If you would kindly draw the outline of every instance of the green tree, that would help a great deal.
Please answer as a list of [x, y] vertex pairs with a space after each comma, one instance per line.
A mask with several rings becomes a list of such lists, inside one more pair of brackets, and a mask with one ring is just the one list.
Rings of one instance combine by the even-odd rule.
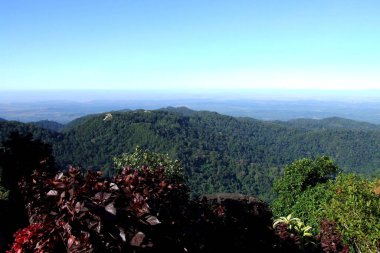
[[354, 248], [356, 252], [380, 252], [380, 197], [374, 191], [375, 185], [375, 181], [368, 180], [358, 175], [352, 174], [342, 174], [337, 177], [335, 181], [330, 183], [328, 190], [330, 198], [322, 203], [320, 207], [320, 215], [336, 222], [341, 233], [346, 243], [348, 243]]
[[321, 157], [314, 160], [306, 159], [299, 160], [286, 167], [283, 176], [275, 182], [275, 189], [278, 193], [278, 197], [274, 202], [272, 206], [276, 216], [281, 216], [289, 214], [300, 218], [313, 228], [314, 233], [318, 231], [319, 224], [322, 220], [327, 219], [336, 223], [338, 230], [343, 237], [345, 243], [349, 244], [352, 250], [356, 252], [380, 252], [380, 198], [374, 189], [376, 186], [376, 180], [372, 181], [355, 174], [348, 174], [340, 173], [335, 179], [334, 176], [338, 169], [328, 157]]
[[[308, 158], [300, 159], [285, 167], [283, 176], [278, 179], [274, 184], [274, 190], [278, 193], [278, 197], [273, 203], [272, 207], [274, 214], [279, 216], [281, 215], [294, 213], [293, 208], [303, 193], [309, 191], [307, 190], [320, 184], [324, 184], [330, 179], [334, 178], [338, 171], [338, 168], [330, 158], [322, 155], [314, 160]], [[303, 218], [299, 213], [295, 216]]]
[[171, 178], [176, 177], [174, 178], [184, 179], [184, 174], [179, 160], [174, 160], [170, 158], [168, 154], [164, 154], [148, 151], [150, 150], [145, 150], [138, 145], [133, 153], [125, 153], [118, 157], [113, 157], [114, 164], [117, 170], [119, 170], [123, 168], [128, 167], [135, 169], [139, 169], [143, 167], [143, 166], [152, 169], [164, 168], [166, 176]]
[[20, 180], [26, 177], [29, 177], [32, 171], [36, 169], [48, 168], [54, 171], [54, 159], [52, 155], [52, 150], [51, 146], [33, 138], [33, 134], [22, 135], [17, 132], [12, 132], [9, 136], [8, 140], [3, 142], [3, 148], [0, 154], [0, 161], [2, 184], [7, 189], [12, 191], [17, 190], [17, 185]]

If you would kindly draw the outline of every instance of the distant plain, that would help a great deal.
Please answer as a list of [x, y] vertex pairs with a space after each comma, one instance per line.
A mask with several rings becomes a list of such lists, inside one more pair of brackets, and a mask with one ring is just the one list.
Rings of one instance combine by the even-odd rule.
[[196, 110], [214, 111], [222, 114], [241, 117], [250, 117], [262, 120], [287, 120], [303, 118], [319, 119], [331, 117], [338, 117], [373, 123], [380, 124], [380, 94], [379, 90], [359, 91], [325, 91], [279, 90], [275, 91], [265, 90], [246, 90], [231, 91], [225, 90], [215, 91], [192, 90], [187, 92], [165, 91], [111, 91], [101, 90], [97, 91], [75, 90], [71, 91], [5, 91], [0, 94], [0, 118], [25, 122], [44, 120], [50, 120], [65, 124], [76, 118], [89, 114], [128, 109], [158, 109], [166, 107], [179, 107], [184, 106]]

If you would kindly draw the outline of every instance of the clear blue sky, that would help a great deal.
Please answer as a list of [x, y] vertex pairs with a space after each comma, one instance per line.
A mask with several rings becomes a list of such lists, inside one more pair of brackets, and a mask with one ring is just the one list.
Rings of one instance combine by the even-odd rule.
[[0, 89], [6, 90], [13, 89], [125, 89], [129, 90], [170, 89], [279, 89], [371, 89], [380, 88], [380, 0], [264, 0], [260, 1], [210, 0], [173, 1], [159, 0], [32, 0], [5, 0], [0, 2]]

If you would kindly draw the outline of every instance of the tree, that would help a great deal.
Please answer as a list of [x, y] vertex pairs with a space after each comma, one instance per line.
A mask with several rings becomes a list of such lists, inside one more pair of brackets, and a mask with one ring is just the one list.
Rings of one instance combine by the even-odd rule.
[[342, 235], [345, 242], [350, 244], [354, 248], [356, 252], [380, 252], [380, 197], [373, 191], [376, 185], [375, 181], [370, 181], [358, 175], [352, 174], [342, 174], [337, 177], [335, 181], [330, 183], [328, 190], [330, 198], [322, 203], [320, 207], [320, 215], [336, 222], [338, 228]]
[[147, 167], [151, 169], [156, 169], [165, 168], [165, 174], [169, 177], [175, 177], [180, 179], [184, 179], [184, 174], [179, 160], [174, 160], [170, 158], [168, 154], [163, 154], [149, 151], [143, 149], [138, 145], [133, 153], [125, 153], [118, 157], [113, 158], [114, 164], [118, 170], [128, 167], [135, 169], [139, 169], [143, 167]]
[[[322, 155], [314, 160], [308, 158], [300, 159], [285, 167], [283, 176], [276, 181], [274, 185], [274, 190], [278, 193], [278, 197], [273, 203], [272, 207], [274, 214], [279, 216], [292, 213], [294, 205], [296, 204], [300, 196], [309, 189], [321, 184], [325, 183], [330, 179], [334, 178], [339, 170], [338, 168], [330, 158]], [[298, 213], [296, 217], [300, 217]]]
[[18, 182], [23, 178], [30, 176], [31, 172], [36, 169], [44, 169], [53, 170], [54, 166], [54, 159], [52, 156], [52, 150], [51, 146], [38, 140], [34, 140], [32, 134], [21, 135], [17, 132], [12, 132], [7, 140], [3, 144], [3, 148], [0, 156], [0, 166], [2, 169], [2, 173], [1, 177], [3, 186], [12, 191], [16, 190]]
[[[34, 140], [32, 134], [22, 135], [17, 132], [12, 132], [7, 140], [3, 142], [0, 156], [1, 178], [1, 184], [9, 191], [5, 192], [0, 188], [0, 198], [8, 197], [6, 198], [8, 199], [0, 204], [6, 207], [0, 206], [0, 225], [1, 223], [0, 232], [5, 239], [7, 241], [11, 240], [11, 236], [18, 228], [25, 226], [29, 223], [25, 208], [27, 203], [21, 193], [19, 187], [20, 183], [30, 181], [30, 176], [33, 170], [48, 171], [54, 172], [54, 160], [51, 154], [52, 152], [50, 145], [43, 143], [38, 140]], [[18, 221], [16, 222], [8, 217], [13, 217]]]
[[379, 252], [380, 248], [380, 197], [377, 193], [376, 188], [376, 181], [371, 181], [355, 174], [347, 174], [341, 173], [334, 177], [338, 169], [328, 157], [321, 157], [313, 161], [309, 159], [298, 160], [285, 168], [284, 175], [275, 184], [275, 189], [278, 193], [278, 199], [275, 200], [272, 207], [277, 216], [287, 214], [291, 214], [302, 219], [307, 224], [313, 227], [313, 232], [317, 232], [318, 225], [322, 223], [321, 230], [325, 230], [322, 237], [320, 238], [321, 242], [328, 237], [334, 238], [334, 232], [329, 232], [322, 226], [327, 224], [324, 220], [326, 219], [333, 224], [343, 239], [344, 243], [349, 244], [352, 250], [356, 252]]

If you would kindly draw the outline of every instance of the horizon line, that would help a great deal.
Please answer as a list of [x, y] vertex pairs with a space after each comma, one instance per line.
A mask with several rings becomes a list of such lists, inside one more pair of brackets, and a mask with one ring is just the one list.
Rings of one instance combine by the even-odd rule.
[[220, 88], [216, 89], [210, 88], [186, 88], [172, 89], [168, 88], [154, 89], [137, 89], [125, 88], [127, 89], [119, 88], [115, 88], [109, 89], [105, 88], [85, 89], [51, 89], [50, 88], [46, 89], [37, 88], [35, 89], [31, 88], [31, 89], [0, 89], [1, 92], [20, 92], [47, 91], [51, 92], [74, 91], [72, 92], [81, 91], [110, 91], [143, 92], [182, 92], [195, 91], [199, 92], [212, 91], [212, 92], [231, 91], [325, 91], [329, 92], [352, 91], [352, 92], [359, 91], [380, 91], [380, 87], [378, 88], [359, 88], [337, 89], [315, 88], [301, 88], [303, 89], [297, 88]]

